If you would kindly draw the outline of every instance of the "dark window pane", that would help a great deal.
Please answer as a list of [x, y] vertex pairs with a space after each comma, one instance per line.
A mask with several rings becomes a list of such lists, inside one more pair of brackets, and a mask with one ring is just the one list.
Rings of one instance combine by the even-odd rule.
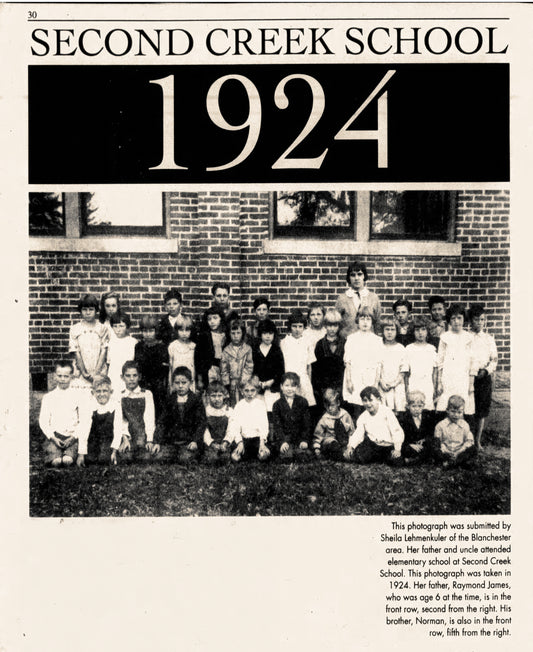
[[370, 231], [372, 239], [438, 239], [447, 240], [450, 226], [453, 222], [455, 206], [454, 197], [455, 193], [443, 191], [380, 191], [371, 193], [371, 220]]
[[319, 191], [315, 192], [307, 191], [282, 191], [275, 194], [274, 234], [278, 236], [331, 237], [353, 236], [354, 215], [353, 194], [346, 191]]
[[50, 192], [46, 193], [29, 193], [29, 236], [65, 236], [64, 199], [62, 193], [57, 193]]

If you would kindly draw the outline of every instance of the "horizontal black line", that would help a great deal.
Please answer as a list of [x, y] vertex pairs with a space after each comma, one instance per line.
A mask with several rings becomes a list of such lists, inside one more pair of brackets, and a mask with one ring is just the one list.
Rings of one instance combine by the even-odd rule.
[[332, 21], [379, 21], [383, 22], [388, 21], [392, 22], [405, 21], [506, 21], [511, 20], [507, 17], [466, 17], [462, 18], [432, 17], [390, 18], [383, 17], [369, 18], [357, 18], [353, 17], [345, 18], [312, 18], [298, 17], [296, 18], [214, 18], [183, 19], [181, 18], [171, 19], [62, 19], [28, 19], [27, 22], [67, 22], [71, 23], [76, 22], [96, 22], [143, 23], [153, 22], [160, 23], [170, 22], [175, 23], [200, 22], [270, 22], [297, 21], [311, 21], [315, 22]]

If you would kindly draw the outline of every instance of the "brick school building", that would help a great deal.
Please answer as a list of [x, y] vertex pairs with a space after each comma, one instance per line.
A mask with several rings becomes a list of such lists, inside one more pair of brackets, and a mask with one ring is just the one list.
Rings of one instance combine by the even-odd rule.
[[82, 294], [118, 291], [123, 309], [132, 317], [132, 335], [138, 334], [138, 321], [143, 314], [164, 315], [163, 294], [171, 287], [177, 287], [184, 297], [183, 311], [197, 317], [211, 304], [210, 287], [219, 280], [231, 285], [231, 305], [247, 321], [251, 318], [253, 298], [266, 294], [272, 302], [271, 314], [282, 334], [286, 332], [286, 319], [292, 308], [305, 309], [312, 300], [332, 308], [339, 294], [346, 289], [346, 268], [353, 260], [364, 261], [369, 271], [368, 287], [379, 295], [384, 314], [392, 314], [392, 303], [401, 297], [413, 302], [413, 313], [427, 313], [427, 297], [437, 293], [449, 302], [483, 303], [488, 313], [487, 331], [494, 335], [499, 351], [498, 374], [508, 375], [510, 368], [510, 311], [509, 192], [502, 190], [399, 192], [333, 192], [197, 191], [164, 192], [133, 188], [126, 191], [110, 190], [106, 193], [30, 193], [29, 312], [29, 364], [34, 388], [43, 389], [54, 360], [67, 354], [69, 326], [80, 318], [76, 306]]

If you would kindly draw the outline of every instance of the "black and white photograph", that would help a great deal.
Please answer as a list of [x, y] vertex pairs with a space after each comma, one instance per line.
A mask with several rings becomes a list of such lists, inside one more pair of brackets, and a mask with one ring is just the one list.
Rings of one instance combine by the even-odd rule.
[[163, 193], [134, 188], [87, 193], [29, 193], [30, 260], [29, 264], [31, 404], [30, 435], [30, 515], [35, 516], [203, 516], [406, 514], [504, 514], [510, 511], [510, 370], [509, 195], [507, 190], [405, 191], [180, 191]]

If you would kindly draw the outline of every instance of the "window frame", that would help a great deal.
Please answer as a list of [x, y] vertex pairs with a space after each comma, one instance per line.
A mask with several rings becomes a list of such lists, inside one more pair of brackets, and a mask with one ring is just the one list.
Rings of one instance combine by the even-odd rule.
[[325, 237], [319, 239], [292, 237], [275, 237], [274, 232], [274, 206], [276, 202], [276, 192], [270, 192], [269, 238], [264, 242], [263, 249], [264, 254], [329, 255], [344, 255], [397, 256], [450, 256], [457, 257], [461, 255], [462, 247], [461, 243], [456, 241], [455, 232], [458, 190], [445, 191], [453, 194], [453, 209], [448, 225], [448, 240], [423, 239], [374, 239], [370, 238], [371, 216], [371, 191], [367, 190], [352, 191], [357, 194], [354, 229], [352, 238], [332, 239]]
[[62, 192], [64, 200], [65, 236], [29, 236], [29, 250], [34, 251], [55, 251], [155, 253], [178, 252], [178, 241], [176, 237], [172, 237], [170, 219], [170, 196], [168, 192], [161, 191], [161, 209], [163, 213], [163, 227], [136, 227], [122, 226], [97, 228], [97, 233], [92, 229], [84, 230], [83, 215], [83, 192]]
[[332, 226], [328, 227], [312, 226], [308, 227], [296, 226], [281, 226], [277, 225], [278, 197], [281, 192], [275, 191], [272, 195], [273, 218], [272, 225], [272, 233], [274, 238], [285, 238], [289, 237], [310, 238], [316, 238], [320, 239], [325, 236], [329, 240], [341, 240], [349, 238], [350, 234], [355, 235], [357, 231], [357, 193], [349, 191], [349, 201], [350, 225], [346, 227]]

